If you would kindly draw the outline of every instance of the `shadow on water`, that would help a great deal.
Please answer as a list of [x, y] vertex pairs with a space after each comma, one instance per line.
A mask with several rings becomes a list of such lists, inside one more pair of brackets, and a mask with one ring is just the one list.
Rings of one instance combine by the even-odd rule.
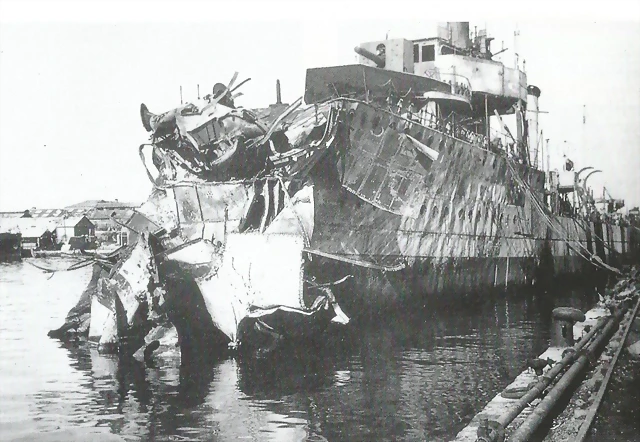
[[246, 437], [256, 440], [286, 440], [290, 437], [311, 440], [351, 440], [375, 438], [379, 440], [444, 440], [453, 436], [502, 388], [526, 367], [526, 359], [543, 352], [548, 345], [551, 309], [568, 305], [584, 309], [592, 305], [596, 295], [593, 289], [568, 290], [560, 287], [561, 293], [509, 293], [457, 305], [444, 302], [433, 302], [416, 309], [356, 320], [347, 327], [332, 326], [322, 337], [306, 345], [286, 346], [262, 359], [227, 359], [183, 365], [159, 360], [149, 367], [132, 359], [125, 360], [98, 355], [95, 349], [84, 346], [68, 348], [74, 367], [87, 374], [89, 388], [99, 393], [99, 412], [108, 415], [100, 423], [108, 422], [113, 433], [130, 434], [133, 428], [154, 439], [217, 437], [222, 440]]
[[220, 359], [203, 362], [204, 358], [188, 365], [180, 365], [179, 356], [158, 360], [146, 364], [128, 356], [104, 355], [98, 353], [96, 348], [86, 343], [78, 345], [64, 344], [71, 360], [71, 366], [85, 375], [83, 383], [81, 387], [91, 391], [92, 400], [86, 412], [95, 415], [96, 426], [108, 426], [112, 433], [139, 437], [143, 440], [171, 440], [172, 435], [181, 434], [188, 439], [188, 433], [194, 433], [201, 423], [199, 417], [188, 412], [203, 405], [210, 391]]
[[[97, 427], [130, 440], [325, 440], [336, 441], [369, 440], [447, 440], [453, 437], [487, 402], [525, 368], [527, 358], [542, 353], [548, 346], [551, 310], [558, 306], [573, 306], [586, 310], [596, 299], [595, 291], [558, 286], [554, 293], [520, 292], [475, 297], [477, 301], [434, 301], [376, 316], [361, 315], [345, 327], [334, 325], [312, 342], [283, 349], [265, 359], [245, 360], [205, 356], [181, 365], [179, 358], [156, 358], [150, 366], [131, 359], [101, 355], [87, 343], [62, 346], [46, 338], [46, 331], [34, 334], [19, 321], [10, 322], [6, 319], [33, 316], [33, 304], [27, 296], [1, 298], [3, 310], [11, 313], [0, 325], [16, 339], [47, 346], [39, 361], [47, 369], [23, 372], [24, 381], [39, 382], [35, 387], [24, 386], [21, 401], [27, 405], [22, 420], [42, 432], [62, 428]], [[0, 349], [3, 358], [30, 358], [27, 346]], [[10, 365], [1, 366], [3, 376], [16, 376]], [[60, 302], [42, 296], [43, 313], [48, 303]]]

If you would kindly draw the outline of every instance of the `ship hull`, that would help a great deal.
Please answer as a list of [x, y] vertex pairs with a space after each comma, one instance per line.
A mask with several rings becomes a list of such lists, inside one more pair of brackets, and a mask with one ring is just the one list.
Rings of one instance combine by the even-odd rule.
[[[455, 295], [479, 297], [485, 292], [549, 283], [557, 276], [577, 275], [605, 267], [591, 260], [596, 256], [604, 263], [613, 262], [628, 251], [628, 231], [621, 227], [553, 215], [544, 207], [544, 173], [522, 164], [503, 153], [483, 149], [437, 126], [427, 126], [367, 103], [347, 101], [337, 104], [339, 118], [329, 118], [324, 136], [304, 155], [281, 167], [282, 176], [221, 183], [185, 182], [167, 186], [165, 190], [155, 192], [141, 212], [153, 222], [149, 232], [156, 227], [165, 232], [180, 232], [180, 238], [167, 239], [167, 248], [177, 239], [188, 241], [203, 240], [225, 246], [229, 234], [295, 234], [305, 243], [300, 255], [305, 259], [303, 279], [322, 284], [341, 282], [333, 287], [338, 301], [349, 315], [358, 315], [360, 310], [378, 310], [439, 297], [449, 298]], [[264, 250], [265, 263], [278, 263], [277, 254]], [[238, 258], [256, 252], [252, 246], [238, 251]]]
[[389, 310], [401, 309], [416, 305], [425, 305], [433, 301], [478, 300], [496, 293], [526, 290], [533, 288], [543, 290], [555, 282], [575, 280], [585, 281], [585, 277], [596, 279], [593, 272], [587, 273], [584, 265], [575, 258], [562, 259], [567, 269], [564, 273], [549, 273], [542, 275], [536, 259], [529, 257], [503, 258], [453, 258], [447, 259], [417, 258], [413, 266], [391, 272], [378, 269], [364, 268], [360, 266], [322, 257], [315, 257], [309, 271], [319, 280], [329, 281], [349, 275], [352, 277], [335, 288], [335, 296], [347, 315], [356, 317], [360, 315]]
[[609, 265], [620, 265], [634, 246], [629, 227], [550, 214], [544, 204], [544, 174], [497, 153], [481, 149], [457, 138], [364, 103], [359, 103], [348, 111], [348, 136], [337, 141], [336, 154], [318, 164], [313, 174], [315, 206], [311, 272], [322, 282], [353, 275], [337, 292], [338, 301], [352, 314], [359, 309], [390, 307], [431, 298], [474, 297], [493, 291], [552, 284], [560, 278], [585, 278], [602, 272]]
[[[599, 222], [583, 223], [568, 217], [556, 217], [555, 222], [565, 227], [561, 233], [550, 229], [541, 229], [542, 236], [524, 239], [513, 235], [496, 236], [493, 241], [506, 247], [486, 248], [486, 238], [481, 235], [463, 237], [464, 245], [467, 249], [485, 248], [490, 256], [458, 256], [462, 247], [456, 245], [457, 232], [451, 231], [441, 234], [423, 232], [421, 236], [429, 241], [438, 253], [433, 256], [403, 254], [399, 245], [406, 235], [401, 226], [402, 218], [365, 203], [360, 205], [344, 204], [345, 210], [340, 210], [340, 202], [331, 203], [325, 193], [323, 198], [315, 198], [324, 205], [316, 208], [315, 230], [311, 248], [315, 251], [307, 271], [321, 282], [329, 282], [351, 275], [350, 279], [336, 287], [336, 297], [348, 315], [357, 316], [359, 311], [394, 309], [427, 302], [432, 299], [454, 299], [479, 298], [494, 293], [534, 287], [543, 291], [560, 282], [595, 282], [608, 272], [595, 259], [613, 267], [624, 265], [640, 242], [634, 237], [632, 228]], [[363, 250], [382, 250], [375, 253], [357, 253]], [[342, 197], [350, 200], [353, 196], [348, 192]], [[520, 248], [512, 243], [522, 242]]]

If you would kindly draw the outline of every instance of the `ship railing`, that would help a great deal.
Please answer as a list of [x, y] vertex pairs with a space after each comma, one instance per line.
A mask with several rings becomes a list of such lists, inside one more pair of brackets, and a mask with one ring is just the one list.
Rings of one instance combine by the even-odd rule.
[[[486, 135], [475, 132], [469, 129], [460, 123], [456, 123], [454, 118], [443, 118], [429, 111], [426, 106], [419, 107], [416, 112], [414, 104], [402, 105], [401, 100], [394, 104], [384, 103], [377, 103], [385, 111], [400, 117], [406, 121], [415, 123], [449, 136], [460, 141], [465, 142], [483, 150], [499, 153], [499, 151], [492, 148]], [[356, 98], [351, 98], [344, 96], [333, 98], [336, 101], [349, 101], [373, 104]]]
[[451, 94], [460, 96], [470, 101], [472, 97], [472, 89], [470, 80], [465, 76], [457, 74], [454, 72], [442, 72], [437, 68], [433, 68], [425, 71], [424, 75], [430, 78], [449, 84], [451, 90]]
[[516, 155], [513, 151], [515, 148], [513, 142], [509, 142], [509, 136], [506, 132], [493, 129], [491, 129], [490, 137], [485, 139], [490, 147], [490, 150], [499, 151], [504, 151], [508, 155]]
[[486, 149], [489, 145], [488, 139], [485, 135], [477, 133], [456, 122], [451, 115], [447, 118], [443, 118], [431, 112], [425, 106], [417, 112], [406, 112], [403, 116], [410, 120], [415, 122], [421, 125], [445, 134], [457, 139]]

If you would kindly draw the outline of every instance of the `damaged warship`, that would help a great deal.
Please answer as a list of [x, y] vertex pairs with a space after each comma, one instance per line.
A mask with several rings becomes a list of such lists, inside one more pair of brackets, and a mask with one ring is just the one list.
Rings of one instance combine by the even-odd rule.
[[[125, 347], [135, 349], [156, 342], [144, 336], [160, 323], [175, 325], [183, 358], [215, 343], [232, 347], [270, 346], [281, 340], [314, 337], [333, 322], [345, 324], [362, 310], [399, 307], [406, 300], [461, 293], [481, 294], [484, 290], [534, 284], [543, 275], [565, 275], [595, 268], [607, 270], [634, 245], [630, 230], [591, 218], [592, 202], [584, 180], [562, 187], [557, 173], [538, 169], [538, 100], [541, 90], [527, 83], [526, 73], [492, 59], [487, 33], [476, 32], [471, 40], [468, 22], [443, 25], [438, 37], [416, 40], [394, 39], [364, 43], [356, 48], [357, 64], [307, 69], [305, 96], [290, 105], [278, 103], [262, 109], [235, 107], [237, 73], [228, 85], [216, 84], [211, 95], [158, 115], [141, 105], [141, 122], [152, 137], [138, 149], [153, 189], [147, 201], [126, 224], [132, 235], [132, 245], [109, 256], [97, 256], [93, 280], [61, 329], [50, 332], [55, 338], [79, 332], [98, 342], [103, 352]], [[492, 123], [508, 137], [504, 147], [493, 139]], [[508, 117], [515, 118], [515, 135], [502, 120]]]

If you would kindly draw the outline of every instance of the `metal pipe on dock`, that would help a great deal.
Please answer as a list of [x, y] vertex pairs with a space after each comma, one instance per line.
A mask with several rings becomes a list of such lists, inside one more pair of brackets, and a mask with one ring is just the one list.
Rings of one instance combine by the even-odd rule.
[[584, 441], [591, 426], [607, 389], [608, 383], [615, 368], [618, 358], [625, 347], [625, 343], [633, 324], [634, 319], [636, 316], [640, 307], [640, 299], [639, 299], [629, 319], [629, 321], [620, 341], [620, 345], [617, 350], [614, 357], [611, 362], [608, 370], [602, 383], [596, 399], [592, 405], [586, 418], [580, 429], [579, 433], [576, 437], [576, 441], [580, 442]]
[[576, 359], [578, 354], [589, 342], [597, 332], [611, 321], [604, 320], [599, 322], [586, 335], [585, 334], [573, 348], [576, 351], [568, 353], [561, 361], [553, 365], [537, 384], [528, 391], [524, 396], [520, 398], [516, 406], [512, 409], [498, 418], [497, 421], [504, 429], [536, 398], [543, 392], [565, 367], [571, 364]]
[[577, 377], [588, 365], [590, 359], [594, 357], [599, 348], [606, 344], [617, 329], [620, 321], [626, 312], [626, 309], [620, 309], [607, 321], [606, 325], [602, 331], [587, 348], [585, 352], [582, 352], [578, 358], [530, 415], [525, 420], [519, 428], [513, 433], [509, 439], [510, 442], [525, 442], [529, 440], [552, 410], [557, 404], [559, 400], [570, 385], [574, 382]]

